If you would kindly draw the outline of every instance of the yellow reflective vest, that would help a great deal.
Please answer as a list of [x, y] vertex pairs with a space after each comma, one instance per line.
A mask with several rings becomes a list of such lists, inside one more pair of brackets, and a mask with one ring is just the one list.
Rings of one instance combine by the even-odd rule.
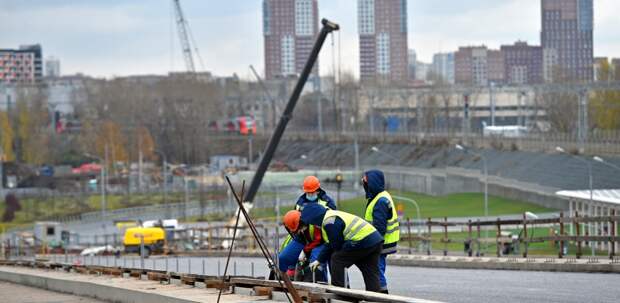
[[[365, 220], [372, 224], [373, 220], [373, 211], [376, 204], [378, 200], [382, 198], [386, 198], [389, 202], [392, 212], [392, 216], [388, 219], [386, 228], [386, 232], [384, 236], [384, 247], [390, 244], [397, 243], [399, 240], [400, 229], [399, 228], [398, 215], [393, 201], [391, 195], [387, 191], [383, 191], [375, 196], [372, 200], [367, 206], [365, 214]], [[395, 248], [390, 250], [390, 252], [395, 250]], [[383, 253], [387, 253], [389, 251], [384, 251]]]
[[327, 243], [329, 243], [329, 239], [324, 227], [329, 220], [333, 217], [337, 217], [343, 220], [345, 224], [345, 228], [343, 231], [343, 236], [345, 241], [357, 242], [362, 240], [368, 236], [376, 231], [376, 230], [372, 225], [365, 221], [361, 218], [351, 214], [345, 212], [332, 210], [328, 209], [323, 219], [322, 230], [322, 234], [323, 240]]

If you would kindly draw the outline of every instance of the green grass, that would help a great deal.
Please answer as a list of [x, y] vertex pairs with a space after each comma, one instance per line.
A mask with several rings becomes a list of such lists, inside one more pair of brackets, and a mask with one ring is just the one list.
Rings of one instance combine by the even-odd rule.
[[[404, 193], [392, 192], [393, 196], [401, 196], [415, 200], [419, 205], [422, 218], [465, 217], [484, 216], [484, 194], [478, 193], [465, 193], [453, 194], [442, 196], [433, 196], [415, 193], [405, 192]], [[489, 210], [489, 216], [493, 216], [513, 214], [520, 214], [529, 211], [535, 213], [539, 213], [552, 212], [557, 210], [542, 207], [528, 202], [515, 200], [494, 196], [489, 196], [488, 208]], [[339, 209], [360, 216], [364, 215], [366, 203], [366, 199], [361, 197], [348, 200], [344, 200], [339, 203]], [[417, 216], [415, 207], [412, 203], [401, 199], [394, 198], [396, 205], [402, 204], [404, 213], [404, 217], [416, 218]]]

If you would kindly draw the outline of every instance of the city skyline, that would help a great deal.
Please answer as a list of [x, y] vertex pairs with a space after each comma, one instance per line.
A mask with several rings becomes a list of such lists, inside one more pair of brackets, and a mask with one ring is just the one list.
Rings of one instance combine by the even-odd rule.
[[[35, 1], [27, 3], [10, 0], [0, 2], [0, 27], [8, 30], [0, 36], [0, 48], [15, 48], [23, 44], [41, 43], [44, 57], [53, 56], [60, 59], [64, 74], [84, 73], [89, 75], [110, 77], [134, 74], [163, 74], [171, 70], [182, 72], [184, 68], [175, 26], [171, 21], [171, 1], [95, 1], [88, 4], [77, 4], [72, 1]], [[497, 50], [501, 44], [511, 44], [518, 40], [526, 41], [531, 45], [540, 45], [540, 0], [512, 0], [502, 1], [478, 0], [461, 3], [445, 0], [436, 1], [408, 0], [409, 48], [415, 49], [420, 60], [430, 63], [434, 53], [456, 51], [459, 46], [484, 45]], [[252, 79], [248, 66], [254, 64], [264, 76], [264, 60], [262, 26], [262, 0], [225, 3], [218, 1], [186, 1], [181, 2], [203, 59], [206, 70], [222, 76], [237, 73], [240, 77]], [[350, 71], [359, 77], [359, 55], [357, 17], [357, 0], [319, 1], [319, 16], [329, 18], [341, 24], [343, 31], [334, 38], [341, 41], [342, 72]], [[617, 31], [613, 12], [620, 10], [620, 3], [612, 0], [598, 0], [594, 2], [595, 12], [594, 56], [620, 57], [620, 35]], [[322, 76], [332, 72], [333, 52], [330, 38], [320, 59]], [[175, 37], [170, 38], [171, 28]], [[171, 41], [174, 51], [171, 57]]]

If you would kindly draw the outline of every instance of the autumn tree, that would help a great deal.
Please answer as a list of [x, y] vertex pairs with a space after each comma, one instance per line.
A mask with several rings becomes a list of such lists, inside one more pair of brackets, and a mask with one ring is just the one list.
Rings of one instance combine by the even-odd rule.
[[52, 130], [50, 127], [47, 104], [47, 97], [44, 90], [37, 86], [25, 86], [18, 89], [16, 104], [16, 113], [17, 143], [20, 161], [30, 164], [42, 164], [46, 162], [48, 153], [49, 143], [49, 136]]
[[14, 137], [14, 133], [10, 121], [9, 115], [5, 112], [0, 112], [0, 148], [2, 149], [2, 153], [3, 161], [8, 161], [10, 162], [15, 160], [15, 156], [13, 148]]
[[[591, 97], [590, 102], [590, 111], [592, 114], [592, 121], [596, 128], [606, 130], [616, 130], [620, 129], [620, 91], [616, 90], [601, 90], [599, 91], [595, 91]], [[609, 81], [613, 78], [611, 66], [607, 60], [603, 60], [601, 64], [598, 74], [599, 81]]]

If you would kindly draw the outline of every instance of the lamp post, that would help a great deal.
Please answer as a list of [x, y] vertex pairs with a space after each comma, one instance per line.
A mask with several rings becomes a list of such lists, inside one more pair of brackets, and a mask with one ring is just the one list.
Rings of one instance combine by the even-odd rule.
[[591, 162], [581, 158], [581, 157], [576, 156], [569, 153], [563, 148], [557, 145], [556, 150], [557, 152], [565, 154], [570, 156], [575, 159], [580, 161], [581, 162], [586, 164], [588, 168], [589, 180], [590, 200], [590, 207], [592, 206], [593, 198], [593, 183], [592, 166]]
[[[371, 149], [373, 152], [378, 153], [379, 153], [388, 157], [395, 160], [399, 165], [400, 163], [402, 160], [386, 152], [382, 151], [376, 146], [372, 146]], [[401, 171], [399, 169], [399, 177], [400, 187], [400, 191], [403, 192], [404, 183], [403, 179], [403, 175]]]
[[164, 152], [160, 150], [153, 149], [153, 153], [154, 152], [161, 156], [163, 162], [162, 163], [162, 174], [163, 184], [162, 188], [163, 192], [163, 202], [166, 207], [168, 213], [168, 217], [170, 217], [169, 211], [170, 211], [168, 206], [167, 203], [167, 158]]
[[[590, 211], [593, 206], [593, 181], [592, 166], [591, 162], [575, 155], [569, 153], [563, 148], [559, 146], [555, 148], [557, 152], [568, 155], [575, 159], [580, 161], [581, 162], [586, 164], [588, 168], [589, 182], [589, 198], [590, 204], [588, 208]], [[590, 234], [592, 234], [592, 227], [589, 225]], [[593, 256], [594, 254], [594, 249], [592, 244], [592, 249]]]
[[[468, 153], [481, 158], [482, 160], [483, 165], [484, 181], [485, 186], [484, 187], [484, 214], [485, 220], [488, 220], [488, 175], [487, 160], [485, 156], [483, 154], [474, 152], [469, 149], [468, 149], [461, 145], [457, 144], [455, 148], [465, 153]], [[488, 229], [485, 229], [485, 238], [488, 238]], [[486, 246], [485, 249], [486, 251]]]
[[483, 167], [483, 171], [485, 180], [484, 199], [484, 216], [488, 218], [488, 175], [487, 160], [485, 156], [483, 154], [474, 152], [466, 148], [461, 145], [457, 144], [455, 148], [466, 153], [472, 154], [472, 155], [480, 157], [482, 159]]
[[595, 161], [620, 171], [620, 166], [614, 164], [606, 161], [602, 158], [598, 156], [594, 156], [593, 159]]
[[372, 146], [371, 149], [373, 152], [378, 153], [379, 153], [393, 159], [398, 162], [401, 162], [402, 160], [388, 153], [381, 150], [376, 146]]
[[105, 191], [106, 184], [105, 180], [106, 174], [106, 161], [102, 158], [98, 156], [92, 155], [84, 152], [84, 156], [91, 158], [94, 158], [100, 161], [101, 165], [100, 173], [100, 177], [101, 181], [100, 180], [101, 196], [101, 215], [102, 221], [105, 217], [106, 213], [106, 189]]
[[[421, 219], [420, 208], [418, 204], [414, 199], [401, 196], [396, 196], [395, 194], [394, 198], [406, 201], [411, 203], [415, 206], [416, 210], [418, 224], [416, 224], [416, 232], [419, 240], [420, 236], [420, 225], [419, 225], [422, 221]], [[419, 248], [418, 246], [418, 250], [419, 252]]]

